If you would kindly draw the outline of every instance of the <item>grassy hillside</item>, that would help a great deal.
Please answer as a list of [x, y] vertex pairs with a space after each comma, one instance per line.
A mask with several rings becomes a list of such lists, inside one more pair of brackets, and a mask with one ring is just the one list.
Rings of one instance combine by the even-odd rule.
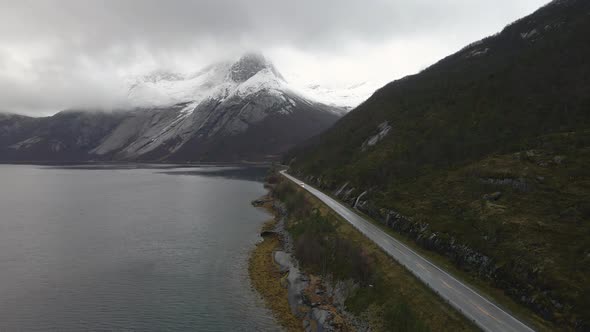
[[[543, 317], [564, 326], [585, 329], [590, 319], [590, 175], [590, 86], [590, 44], [587, 33], [590, 29], [590, 2], [581, 0], [557, 0], [509, 26], [500, 33], [469, 46], [418, 74], [391, 83], [379, 90], [368, 100], [311, 143], [290, 153], [286, 158], [295, 173], [310, 177], [321, 187], [334, 191], [348, 183], [344, 200], [353, 201], [364, 191], [362, 209], [377, 220], [388, 223], [391, 210], [406, 217], [408, 222], [425, 226], [425, 231], [409, 226], [400, 231], [427, 248], [442, 252], [459, 267], [499, 288]], [[473, 262], [457, 254], [457, 242], [491, 260], [482, 271], [482, 262]], [[433, 234], [438, 239], [436, 243], [421, 240]]]
[[476, 331], [475, 326], [418, 280], [402, 266], [395, 262], [380, 248], [321, 202], [301, 188], [283, 177], [275, 173], [272, 195], [284, 203], [287, 210], [286, 229], [292, 237], [294, 254], [303, 270], [311, 275], [330, 279], [334, 282], [341, 281], [351, 281], [356, 285], [346, 297], [345, 306], [347, 311], [367, 322], [372, 331], [417, 331]]

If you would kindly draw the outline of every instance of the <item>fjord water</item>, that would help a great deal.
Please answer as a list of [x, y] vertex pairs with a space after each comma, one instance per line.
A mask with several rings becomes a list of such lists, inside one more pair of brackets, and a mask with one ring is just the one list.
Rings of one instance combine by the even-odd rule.
[[227, 331], [278, 330], [276, 323], [250, 286], [247, 271], [248, 254], [258, 240], [258, 230], [269, 215], [250, 206], [250, 201], [265, 193], [260, 180], [266, 170], [258, 168], [195, 167], [191, 168], [120, 166], [64, 167], [0, 165], [0, 330], [56, 330], [63, 331], [96, 330], [122, 330], [155, 331], [170, 330]]

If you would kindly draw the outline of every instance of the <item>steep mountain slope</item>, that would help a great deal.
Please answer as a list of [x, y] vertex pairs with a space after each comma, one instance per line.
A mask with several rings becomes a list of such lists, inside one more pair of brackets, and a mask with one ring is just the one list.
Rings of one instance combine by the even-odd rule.
[[585, 330], [590, 319], [590, 205], [590, 174], [587, 167], [590, 157], [590, 47], [587, 34], [590, 29], [590, 2], [582, 0], [561, 0], [552, 2], [531, 15], [506, 27], [501, 33], [470, 45], [418, 74], [388, 84], [326, 132], [289, 154], [285, 159], [296, 173], [306, 176], [391, 228], [415, 240], [418, 244], [447, 256], [459, 267], [501, 289], [507, 294], [545, 318], [563, 325]]
[[212, 65], [195, 74], [186, 76], [162, 72], [138, 79], [129, 88], [129, 98], [132, 103], [143, 107], [132, 111], [109, 113], [63, 112], [49, 118], [29, 118], [17, 116], [7, 116], [0, 128], [0, 161], [35, 161], [124, 160], [226, 161], [271, 159], [305, 139], [317, 134], [331, 125], [341, 116], [343, 110], [312, 101], [295, 92], [271, 63], [260, 54], [247, 54], [234, 63], [223, 62]]
[[88, 151], [95, 147], [97, 143], [112, 131], [125, 117], [122, 113], [76, 112], [61, 112], [51, 117], [43, 118], [35, 118], [8, 114], [0, 115], [0, 161], [62, 161], [89, 160]]

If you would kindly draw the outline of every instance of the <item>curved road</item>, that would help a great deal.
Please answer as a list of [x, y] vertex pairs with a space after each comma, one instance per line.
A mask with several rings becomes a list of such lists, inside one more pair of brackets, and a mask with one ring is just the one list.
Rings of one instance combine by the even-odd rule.
[[366, 236], [373, 241], [397, 261], [404, 266], [418, 278], [469, 319], [482, 329], [486, 331], [533, 331], [532, 329], [479, 294], [400, 242], [389, 235], [351, 210], [327, 195], [309, 185], [286, 173], [286, 171], [281, 171], [282, 175], [301, 186], [326, 204]]

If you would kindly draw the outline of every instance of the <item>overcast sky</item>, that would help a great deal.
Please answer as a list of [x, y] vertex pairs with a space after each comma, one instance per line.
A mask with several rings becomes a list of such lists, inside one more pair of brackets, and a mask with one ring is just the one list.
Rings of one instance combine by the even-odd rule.
[[293, 1], [271, 0], [98, 0], [92, 1], [70, 0], [0, 0], [0, 110], [37, 115], [51, 114], [66, 108], [79, 107], [117, 107], [125, 97], [125, 78], [159, 69], [192, 72], [209, 63], [238, 56], [245, 51], [258, 50], [270, 58], [287, 79], [301, 83], [309, 82], [338, 87], [365, 81], [384, 83], [418, 71], [471, 42], [499, 31], [507, 24], [534, 11], [549, 0], [301, 0]]

